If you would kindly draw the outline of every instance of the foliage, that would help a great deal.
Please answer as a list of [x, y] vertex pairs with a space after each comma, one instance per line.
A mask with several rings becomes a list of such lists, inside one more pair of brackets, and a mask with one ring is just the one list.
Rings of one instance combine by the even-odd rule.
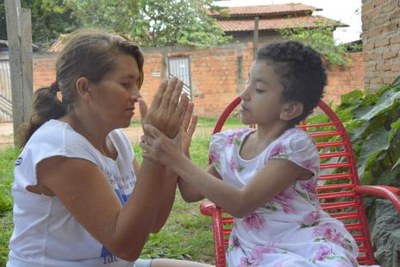
[[[21, 0], [20, 2], [22, 8], [26, 8], [31, 10], [32, 28], [32, 38], [34, 43], [43, 48], [47, 47], [62, 33], [70, 32], [80, 26], [79, 21], [76, 20], [72, 6], [67, 4], [64, 0]], [[0, 1], [0, 39], [7, 39], [5, 8], [4, 1]]]
[[[105, 29], [128, 37], [142, 46], [160, 47], [177, 45], [198, 46], [207, 46], [224, 43], [230, 39], [216, 23], [215, 19], [208, 15], [208, 10], [220, 9], [210, 0], [188, 1], [184, 0], [164, 1], [146, 0], [88, 0], [84, 1], [78, 0], [21, 0], [21, 7], [31, 9], [33, 42], [43, 48], [47, 48], [53, 42], [63, 33], [67, 33], [81, 27], [91, 27]], [[7, 39], [6, 22], [4, 4], [3, 0], [0, 4], [0, 39]]]
[[214, 1], [210, 0], [187, 1], [183, 0], [166, 1], [144, 0], [139, 1], [91, 0], [86, 1], [72, 0], [65, 0], [76, 6], [76, 13], [78, 17], [85, 26], [98, 27], [108, 29], [120, 34], [127, 35], [141, 46], [148, 46], [155, 47], [179, 45], [200, 46], [208, 46], [223, 43], [227, 41], [228, 37], [224, 36], [223, 30], [215, 24], [215, 20], [208, 15], [208, 10], [216, 8], [213, 4]]
[[294, 40], [302, 42], [308, 45], [323, 55], [326, 59], [330, 65], [346, 66], [350, 63], [350, 59], [346, 52], [349, 50], [359, 50], [359, 47], [352, 47], [356, 45], [350, 45], [336, 44], [333, 35], [334, 27], [325, 25], [322, 21], [314, 28], [299, 28], [301, 27], [283, 29], [280, 32], [285, 39]]
[[383, 87], [375, 93], [364, 93], [360, 91], [354, 91], [342, 96], [341, 104], [336, 107], [335, 111], [341, 119], [350, 135], [351, 141], [357, 160], [357, 166], [359, 175], [363, 184], [375, 184], [400, 186], [400, 90], [400, 76], [392, 85]]

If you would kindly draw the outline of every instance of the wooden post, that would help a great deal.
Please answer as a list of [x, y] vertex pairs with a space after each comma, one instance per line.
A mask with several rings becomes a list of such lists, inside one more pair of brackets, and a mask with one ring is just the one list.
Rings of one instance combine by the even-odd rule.
[[31, 104], [33, 92], [32, 51], [31, 22], [31, 15], [30, 10], [21, 8], [20, 0], [5, 0], [6, 21], [7, 27], [8, 44], [10, 56], [9, 56], [11, 79], [12, 95], [13, 117], [14, 143], [15, 146], [19, 146], [18, 130], [22, 123], [27, 122], [29, 118], [29, 112]]
[[254, 26], [254, 30], [253, 47], [253, 59], [257, 58], [256, 57], [256, 54], [258, 49], [259, 33], [259, 17], [255, 17]]

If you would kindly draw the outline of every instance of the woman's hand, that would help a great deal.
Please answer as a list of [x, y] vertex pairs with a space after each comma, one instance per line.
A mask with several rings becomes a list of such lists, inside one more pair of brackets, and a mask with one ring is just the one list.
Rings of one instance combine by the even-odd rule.
[[[166, 153], [166, 157], [175, 153], [181, 153], [182, 150], [189, 158], [189, 150], [191, 142], [197, 123], [197, 116], [193, 115], [193, 111], [194, 107], [193, 103], [188, 103], [183, 119], [180, 132], [175, 138], [171, 139], [166, 136], [154, 126], [150, 124], [144, 124], [143, 127], [144, 134], [142, 138], [141, 146], [144, 150], [143, 156], [159, 162], [165, 164], [165, 163], [154, 157], [163, 154], [161, 153]], [[147, 148], [147, 154], [145, 153]]]
[[151, 124], [171, 138], [175, 137], [178, 133], [181, 125], [184, 119], [189, 101], [187, 94], [182, 94], [183, 83], [174, 77], [171, 81], [163, 81], [153, 99], [153, 101], [148, 111], [143, 103], [139, 102], [141, 114], [145, 114], [142, 120], [142, 124]]

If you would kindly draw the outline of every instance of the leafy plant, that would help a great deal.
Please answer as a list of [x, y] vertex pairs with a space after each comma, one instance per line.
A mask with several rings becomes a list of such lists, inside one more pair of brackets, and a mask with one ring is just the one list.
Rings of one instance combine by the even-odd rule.
[[400, 186], [400, 181], [399, 179], [400, 173], [400, 78], [399, 76], [392, 85], [384, 86], [374, 93], [365, 93], [361, 91], [354, 91], [343, 96], [340, 105], [335, 108], [336, 112], [341, 119], [349, 133], [353, 147], [357, 160], [358, 173], [363, 184], [376, 184]]
[[208, 9], [217, 9], [212, 0], [186, 1], [181, 0], [167, 1], [142, 0], [138, 1], [92, 0], [85, 1], [73, 0], [63, 0], [71, 5], [75, 5], [76, 16], [83, 25], [91, 27], [99, 27], [107, 29], [123, 35], [127, 35], [141, 46], [156, 47], [179, 45], [196, 46], [207, 46], [224, 43], [228, 41], [230, 37], [225, 36], [223, 30], [217, 26], [215, 19], [208, 15]]
[[315, 28], [303, 28], [297, 27], [284, 29], [280, 31], [281, 35], [286, 38], [290, 40], [294, 40], [299, 41], [308, 45], [323, 55], [331, 66], [337, 65], [340, 66], [345, 66], [350, 63], [350, 59], [346, 52], [349, 50], [349, 45], [336, 44], [333, 35], [334, 27], [328, 26], [321, 20]]

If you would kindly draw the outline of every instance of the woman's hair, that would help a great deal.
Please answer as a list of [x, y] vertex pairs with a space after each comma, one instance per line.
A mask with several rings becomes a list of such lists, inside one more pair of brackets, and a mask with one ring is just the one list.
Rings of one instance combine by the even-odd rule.
[[[138, 46], [137, 46], [130, 41], [120, 36], [107, 33], [92, 29], [86, 29], [74, 32], [70, 35], [64, 48], [57, 58], [56, 65], [56, 80], [48, 87], [38, 89], [34, 94], [32, 113], [29, 123], [19, 130], [21, 145], [24, 146], [32, 135], [42, 124], [51, 119], [56, 119], [62, 117], [70, 109], [72, 109], [77, 96], [76, 85], [76, 81], [83, 76], [94, 83], [101, 81], [104, 76], [115, 68], [115, 61], [118, 55], [123, 54], [132, 55], [136, 61], [140, 72], [139, 89], [143, 82], [143, 71], [144, 57]], [[58, 96], [57, 91], [61, 91], [62, 101]]]
[[284, 101], [296, 101], [303, 104], [303, 113], [289, 122], [289, 126], [293, 127], [308, 116], [318, 104], [323, 95], [323, 90], [327, 81], [326, 71], [322, 63], [321, 55], [309, 47], [295, 41], [288, 41], [284, 42], [270, 44], [259, 49], [256, 57], [256, 61], [266, 60], [271, 63], [274, 68], [275, 72], [280, 78], [281, 83], [284, 87], [283, 92]]

